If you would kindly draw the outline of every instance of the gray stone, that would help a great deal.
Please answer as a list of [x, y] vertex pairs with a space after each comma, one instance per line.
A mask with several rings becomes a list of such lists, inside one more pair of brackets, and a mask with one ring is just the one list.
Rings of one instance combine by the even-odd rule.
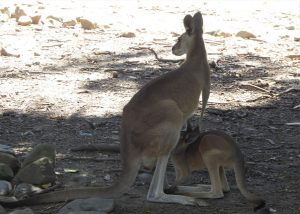
[[15, 187], [14, 192], [14, 196], [19, 199], [22, 199], [32, 195], [34, 193], [39, 193], [43, 191], [42, 189], [38, 187], [31, 184], [24, 183], [20, 183], [22, 184], [19, 184]]
[[34, 213], [30, 208], [26, 208], [22, 210], [15, 210], [9, 213], [10, 214], [34, 214]]
[[19, 170], [20, 166], [20, 163], [18, 159], [14, 156], [13, 155], [1, 152], [0, 153], [0, 163], [3, 163], [8, 165], [14, 172], [15, 173]]
[[54, 169], [55, 165], [55, 153], [56, 153], [54, 145], [46, 144], [39, 144], [33, 148], [31, 152], [30, 152], [22, 163], [22, 168], [37, 160], [45, 157], [48, 158]]
[[86, 199], [78, 199], [73, 201], [69, 203], [65, 206], [59, 211], [59, 214], [76, 214], [84, 214], [103, 213], [107, 213], [111, 212], [114, 208], [114, 201], [113, 199], [93, 198], [90, 198]]
[[7, 214], [7, 212], [4, 208], [4, 206], [3, 208], [0, 204], [0, 214]]
[[10, 182], [4, 180], [0, 180], [0, 194], [1, 196], [5, 196], [9, 194], [10, 194], [10, 193], [12, 190], [12, 186]]
[[14, 177], [14, 173], [12, 169], [11, 170], [10, 166], [4, 163], [0, 163], [0, 178], [1, 180], [5, 180], [9, 181]]
[[38, 185], [53, 183], [56, 181], [56, 177], [53, 165], [52, 160], [46, 157], [43, 157], [21, 168], [18, 172], [14, 179], [14, 182], [19, 183], [23, 182], [26, 183]]

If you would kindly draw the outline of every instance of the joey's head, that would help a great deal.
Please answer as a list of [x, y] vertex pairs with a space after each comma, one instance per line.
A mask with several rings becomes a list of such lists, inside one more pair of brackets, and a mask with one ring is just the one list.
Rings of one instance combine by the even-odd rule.
[[186, 15], [183, 21], [184, 26], [186, 31], [179, 37], [177, 42], [176, 43], [172, 48], [172, 53], [177, 56], [180, 56], [187, 53], [193, 46], [194, 44], [194, 40], [195, 36], [202, 36], [203, 32], [203, 21], [202, 16], [200, 12], [197, 12], [193, 17], [190, 15]]
[[199, 129], [198, 127], [192, 128], [190, 123], [187, 124], [187, 129], [181, 132], [180, 138], [177, 144], [177, 145], [173, 151], [173, 155], [179, 155], [185, 152], [187, 148], [191, 143], [195, 142], [195, 141], [198, 137], [200, 133]]

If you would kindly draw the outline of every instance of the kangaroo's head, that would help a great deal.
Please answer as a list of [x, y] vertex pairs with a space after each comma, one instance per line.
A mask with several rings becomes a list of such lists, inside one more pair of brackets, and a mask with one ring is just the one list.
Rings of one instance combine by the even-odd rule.
[[202, 16], [200, 12], [197, 12], [193, 17], [190, 15], [186, 15], [183, 21], [184, 26], [186, 31], [179, 37], [177, 42], [176, 43], [172, 48], [172, 53], [175, 55], [180, 56], [187, 53], [193, 46], [194, 44], [194, 40], [195, 36], [198, 36], [203, 34], [203, 21]]

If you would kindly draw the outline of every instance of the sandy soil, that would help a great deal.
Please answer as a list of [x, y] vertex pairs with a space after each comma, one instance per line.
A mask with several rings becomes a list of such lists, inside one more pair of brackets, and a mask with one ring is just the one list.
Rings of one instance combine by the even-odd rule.
[[[300, 122], [300, 95], [299, 90], [300, 84], [299, 1], [191, 1], [187, 4], [180, 1], [87, 1], [75, 0], [53, 1], [5, 1], [0, 2], [0, 8], [7, 6], [14, 10], [16, 3], [28, 13], [36, 12], [42, 15], [43, 24], [27, 26], [18, 26], [14, 18], [0, 23], [0, 46], [11, 53], [20, 54], [20, 57], [12, 57], [0, 56], [0, 143], [13, 146], [21, 158], [35, 145], [41, 143], [51, 143], [57, 146], [57, 165], [58, 179], [68, 185], [109, 185], [118, 177], [120, 164], [118, 154], [88, 152], [74, 153], [69, 149], [84, 144], [119, 143], [119, 130], [122, 108], [139, 88], [147, 82], [179, 66], [179, 64], [158, 62], [150, 51], [142, 48], [147, 47], [153, 48], [161, 58], [175, 59], [170, 50], [178, 35], [183, 32], [182, 20], [184, 15], [201, 10], [204, 16], [204, 35], [209, 61], [213, 62], [211, 94], [205, 117], [205, 129], [214, 129], [223, 130], [235, 137], [246, 157], [248, 169], [247, 180], [253, 191], [261, 194], [276, 213], [296, 214], [300, 212], [300, 184], [300, 151], [300, 126], [292, 123]], [[252, 213], [252, 207], [240, 194], [235, 184], [233, 173], [229, 170], [228, 175], [232, 190], [221, 200], [208, 200], [210, 207], [192, 207], [170, 204], [157, 204], [146, 202], [145, 198], [148, 185], [139, 179], [129, 193], [116, 200], [116, 207], [114, 213], [239, 213]], [[97, 23], [98, 28], [94, 30], [84, 30], [78, 25], [71, 27], [49, 24], [45, 18], [50, 15], [67, 20], [82, 16]], [[187, 183], [208, 182], [207, 172], [196, 172]], [[55, 213], [60, 205], [32, 207], [39, 213]], [[252, 39], [245, 39], [235, 36], [238, 31], [248, 31], [257, 37]], [[215, 36], [217, 31], [231, 35], [227, 37]], [[169, 178], [174, 180], [174, 173], [171, 167], [168, 173]], [[199, 118], [200, 107], [193, 118], [194, 122]], [[133, 37], [123, 36], [127, 32], [135, 33]], [[75, 169], [76, 173], [65, 172], [65, 169]]]

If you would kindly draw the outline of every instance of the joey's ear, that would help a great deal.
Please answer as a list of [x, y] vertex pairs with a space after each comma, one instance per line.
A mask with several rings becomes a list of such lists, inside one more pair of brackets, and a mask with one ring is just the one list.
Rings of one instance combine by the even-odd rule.
[[187, 35], [190, 35], [192, 31], [192, 21], [193, 19], [191, 15], [186, 15], [183, 21], [184, 25], [185, 28], [187, 33], [189, 34]]
[[202, 14], [199, 12], [198, 12], [194, 14], [193, 19], [193, 27], [194, 32], [200, 32], [202, 35], [203, 31], [203, 21]]

